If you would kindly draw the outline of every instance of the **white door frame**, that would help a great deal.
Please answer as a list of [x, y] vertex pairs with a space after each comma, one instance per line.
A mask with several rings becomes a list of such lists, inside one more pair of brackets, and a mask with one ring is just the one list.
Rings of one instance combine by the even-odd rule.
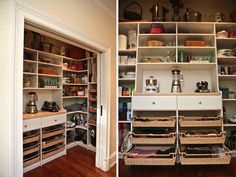
[[[20, 1], [16, 1], [16, 8], [15, 31], [16, 35], [15, 38], [15, 47], [14, 54], [15, 52], [13, 73], [14, 75], [14, 103], [13, 107], [14, 113], [13, 119], [14, 123], [13, 136], [12, 138], [14, 142], [14, 158], [13, 162], [14, 176], [19, 177], [23, 176], [23, 119], [22, 115], [23, 109], [23, 83], [22, 85], [23, 77], [23, 58], [24, 36], [24, 26], [25, 20], [27, 20], [45, 27], [86, 44], [91, 47], [101, 52], [101, 71], [106, 71], [101, 73], [101, 84], [106, 84], [101, 90], [101, 104], [103, 107], [103, 115], [97, 121], [97, 140], [96, 155], [96, 167], [97, 167], [105, 171], [109, 170], [109, 158], [110, 152], [109, 148], [110, 144], [110, 123], [109, 119], [110, 115], [110, 91], [111, 93], [110, 82], [111, 82], [110, 77], [111, 52], [109, 47], [103, 44], [102, 41], [97, 41], [77, 30], [75, 30], [62, 23], [55, 20], [39, 11], [35, 10], [28, 6], [24, 3]], [[98, 112], [101, 112], [100, 108], [98, 108]]]

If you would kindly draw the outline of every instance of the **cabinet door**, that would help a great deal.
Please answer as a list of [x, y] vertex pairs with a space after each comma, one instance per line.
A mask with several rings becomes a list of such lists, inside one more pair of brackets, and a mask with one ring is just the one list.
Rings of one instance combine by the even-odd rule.
[[175, 110], [177, 109], [176, 100], [176, 96], [133, 96], [132, 99], [132, 109], [135, 110], [159, 111], [160, 110]]
[[33, 130], [38, 129], [42, 128], [41, 127], [41, 118], [34, 118], [36, 119], [31, 119], [23, 120], [23, 130], [24, 132]]
[[66, 114], [60, 114], [51, 116], [43, 117], [42, 120], [42, 127], [46, 127], [54, 125], [61, 124], [66, 122]]
[[178, 96], [178, 110], [218, 110], [222, 109], [222, 103], [221, 96]]

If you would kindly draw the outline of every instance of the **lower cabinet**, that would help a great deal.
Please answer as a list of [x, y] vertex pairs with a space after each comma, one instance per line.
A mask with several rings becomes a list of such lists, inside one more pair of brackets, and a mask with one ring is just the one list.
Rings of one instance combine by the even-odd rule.
[[[231, 159], [231, 153], [228, 148], [224, 145], [226, 136], [226, 132], [223, 130], [222, 107], [221, 95], [189, 96], [178, 95], [174, 96], [134, 96], [132, 99], [133, 109], [132, 128], [128, 135], [129, 141], [133, 144], [124, 154], [124, 160], [126, 165], [176, 165], [176, 160], [177, 158], [182, 165], [195, 165], [218, 164], [229, 164]], [[166, 101], [169, 101], [172, 100], [168, 111]], [[162, 99], [167, 98], [166, 100]]]
[[65, 149], [65, 141], [66, 139], [65, 130], [66, 114], [57, 114], [59, 115], [48, 116], [31, 119], [23, 120], [23, 157], [24, 173], [36, 167], [41, 165], [46, 162], [54, 159], [66, 153]]

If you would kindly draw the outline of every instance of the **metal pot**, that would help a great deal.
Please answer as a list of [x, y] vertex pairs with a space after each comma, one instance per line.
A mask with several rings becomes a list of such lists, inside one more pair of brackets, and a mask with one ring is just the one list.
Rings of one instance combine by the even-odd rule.
[[196, 11], [194, 11], [194, 10], [190, 8], [186, 8], [186, 11], [183, 17], [183, 20], [189, 22], [200, 22], [202, 17], [202, 14], [200, 12]]
[[165, 21], [166, 13], [167, 13], [170, 11], [164, 7], [161, 7], [157, 4], [155, 4], [155, 6], [154, 4], [150, 10], [152, 13], [152, 21]]

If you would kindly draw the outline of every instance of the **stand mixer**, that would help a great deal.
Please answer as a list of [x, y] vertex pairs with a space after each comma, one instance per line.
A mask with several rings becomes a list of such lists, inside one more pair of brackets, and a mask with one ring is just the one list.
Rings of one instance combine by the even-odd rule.
[[36, 92], [30, 92], [28, 93], [29, 97], [29, 102], [27, 103], [26, 112], [32, 114], [37, 113], [38, 112], [36, 102], [38, 99]]
[[181, 93], [182, 91], [181, 86], [181, 82], [183, 82], [183, 74], [179, 71], [181, 70], [172, 70], [172, 75], [173, 79], [172, 82], [171, 93]]

